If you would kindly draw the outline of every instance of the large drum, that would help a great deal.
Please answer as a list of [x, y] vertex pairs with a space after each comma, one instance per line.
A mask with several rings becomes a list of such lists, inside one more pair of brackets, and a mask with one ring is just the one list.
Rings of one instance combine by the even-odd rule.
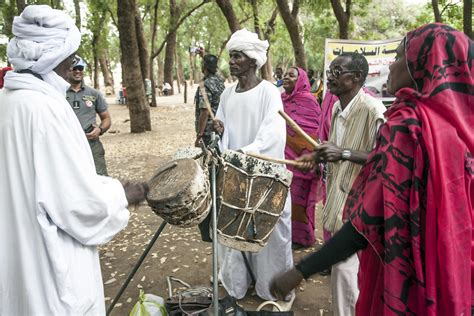
[[221, 244], [231, 248], [243, 251], [258, 252], [265, 246], [283, 211], [292, 177], [292, 173], [282, 165], [254, 158], [234, 151], [228, 150], [223, 153], [217, 183], [219, 208], [217, 229], [218, 239]]
[[168, 223], [181, 227], [189, 227], [197, 225], [206, 217], [210, 210], [211, 206], [211, 201], [208, 171], [202, 168], [199, 160], [185, 158], [172, 161], [163, 166], [149, 182], [150, 189], [146, 198], [148, 203], [154, 212], [161, 217]]

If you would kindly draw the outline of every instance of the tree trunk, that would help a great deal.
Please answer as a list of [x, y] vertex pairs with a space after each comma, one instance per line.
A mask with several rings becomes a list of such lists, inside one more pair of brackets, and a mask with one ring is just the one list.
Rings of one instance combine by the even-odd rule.
[[341, 4], [339, 0], [331, 0], [331, 4], [335, 15], [339, 25], [339, 38], [342, 39], [348, 39], [349, 37], [349, 24], [350, 18], [351, 0], [345, 0], [345, 11]]
[[22, 13], [26, 6], [25, 0], [16, 0], [17, 11], [17, 15], [20, 15]]
[[174, 61], [175, 59], [174, 67], [174, 71], [177, 81], [176, 79], [177, 83], [178, 93], [181, 93], [181, 78], [178, 69], [178, 59], [177, 55], [178, 55], [176, 48], [175, 50], [175, 54]]
[[117, 9], [118, 25], [121, 54], [121, 61], [123, 77], [123, 81], [127, 89], [127, 102], [129, 107], [130, 117], [130, 125], [132, 133], [140, 133], [151, 129], [150, 110], [145, 95], [145, 90], [140, 63], [139, 48], [137, 38], [137, 33], [135, 27], [135, 20], [136, 4], [134, 0], [117, 0]]
[[266, 80], [273, 81], [273, 71], [271, 63], [271, 56], [270, 49], [271, 43], [269, 37], [273, 33], [275, 20], [278, 14], [278, 8], [275, 8], [269, 20], [267, 21], [266, 26], [267, 26], [265, 32], [262, 32], [260, 25], [258, 13], [258, 7], [257, 0], [251, 0], [253, 15], [255, 32], [257, 33], [260, 39], [264, 39], [268, 41], [270, 45], [267, 52], [267, 59], [266, 63], [262, 66], [261, 71], [261, 77]]
[[96, 45], [95, 46], [93, 49], [93, 61], [94, 65], [92, 70], [93, 74], [93, 85], [96, 90], [100, 89], [99, 76], [99, 64], [98, 49]]
[[[271, 47], [270, 35], [274, 34], [275, 28], [275, 22], [279, 12], [277, 7], [276, 6], [270, 18], [267, 22], [265, 31], [263, 35], [265, 39], [269, 41]], [[267, 61], [264, 67], [266, 67], [267, 76], [269, 76], [267, 80], [273, 81], [273, 77], [272, 58], [271, 57], [270, 46], [267, 55]]]
[[165, 53], [164, 68], [164, 81], [169, 83], [171, 86], [171, 90], [169, 95], [174, 95], [174, 83], [173, 76], [174, 62], [174, 58], [176, 46], [176, 42], [177, 32], [174, 28], [176, 22], [176, 18], [179, 17], [179, 12], [178, 8], [176, 4], [176, 0], [169, 0], [170, 12], [170, 25], [168, 35], [168, 39], [166, 43]]
[[190, 69], [189, 76], [190, 87], [192, 88], [192, 86], [194, 82], [194, 72], [193, 53], [192, 55], [189, 51], [189, 65]]
[[464, 0], [463, 9], [463, 30], [466, 35], [472, 39], [473, 39], [472, 20], [472, 0]]
[[156, 92], [157, 82], [155, 78], [154, 63], [154, 59], [151, 59], [150, 66], [150, 79], [152, 87], [152, 101], [150, 105], [152, 107], [157, 107], [156, 96]]
[[294, 52], [296, 65], [305, 69], [306, 69], [306, 56], [304, 50], [304, 46], [301, 38], [299, 32], [299, 26], [298, 15], [299, 1], [295, 0], [293, 3], [293, 8], [291, 12], [287, 0], [276, 0], [281, 15], [290, 36]]
[[439, 5], [438, 0], [431, 0], [435, 21], [436, 22], [442, 23], [442, 18], [439, 9]]
[[153, 107], [157, 107], [156, 96], [156, 89], [157, 83], [155, 80], [154, 66], [154, 62], [155, 58], [153, 56], [154, 49], [155, 45], [157, 26], [158, 16], [158, 12], [159, 0], [155, 0], [153, 11], [153, 17], [150, 22], [151, 23], [150, 28], [152, 32], [151, 38], [149, 68], [149, 74], [148, 74], [150, 78], [152, 86], [152, 99], [151, 106]]
[[233, 33], [241, 29], [240, 23], [239, 23], [234, 11], [230, 0], [216, 0], [216, 2], [225, 17], [229, 27], [229, 28], [232, 34]]
[[[258, 9], [257, 0], [250, 0], [252, 8], [253, 17], [254, 23], [254, 29], [258, 36], [261, 40], [263, 39], [263, 35], [260, 26], [259, 18], [258, 13]], [[267, 60], [265, 64], [261, 67], [260, 72], [261, 77], [266, 80], [271, 81], [271, 77], [272, 75], [271, 71], [269, 74], [267, 65], [269, 61], [268, 58], [269, 53], [269, 49], [268, 47], [267, 56]]]
[[75, 18], [75, 23], [78, 29], [80, 30], [81, 28], [81, 14], [79, 1], [81, 0], [74, 0]]
[[164, 60], [160, 55], [158, 58], [158, 85], [161, 85], [161, 87], [164, 83]]
[[106, 89], [106, 95], [112, 94], [113, 95], [115, 94], [114, 87], [114, 83], [112, 74], [109, 68], [108, 69], [108, 64], [106, 56], [107, 56], [105, 52], [103, 52], [99, 57], [99, 62], [104, 81], [104, 85]]
[[149, 58], [146, 40], [144, 34], [142, 21], [137, 7], [135, 14], [135, 28], [138, 47], [140, 67], [143, 81], [148, 78], [149, 70]]
[[104, 53], [107, 70], [110, 77], [110, 81], [112, 85], [113, 88], [115, 85], [114, 75], [112, 69], [111, 62], [110, 64], [110, 59], [108, 54], [108, 50], [105, 50]]
[[178, 71], [182, 86], [183, 85], [185, 85], [186, 79], [185, 81], [183, 66], [182, 59], [182, 55], [180, 51], [177, 55], [177, 59]]

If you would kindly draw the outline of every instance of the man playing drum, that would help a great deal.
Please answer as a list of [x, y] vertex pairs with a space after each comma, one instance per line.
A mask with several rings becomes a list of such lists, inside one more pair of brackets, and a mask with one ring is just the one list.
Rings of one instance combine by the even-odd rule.
[[[238, 31], [233, 34], [226, 46], [230, 56], [229, 64], [231, 74], [238, 78], [238, 84], [227, 88], [222, 95], [213, 128], [222, 136], [220, 146], [222, 150], [227, 149], [258, 153], [283, 160], [286, 136], [286, 126], [284, 120], [278, 115], [278, 111], [283, 109], [281, 98], [278, 89], [272, 83], [257, 77], [256, 72], [266, 61], [266, 54], [269, 45], [267, 41], [261, 41], [256, 34], [243, 29]], [[245, 253], [250, 267], [256, 279], [255, 289], [258, 296], [266, 300], [273, 300], [277, 299], [270, 293], [270, 282], [273, 277], [291, 268], [293, 261], [291, 246], [291, 238], [290, 199], [288, 198], [283, 212], [280, 219], [270, 237], [268, 244], [259, 253]], [[228, 293], [238, 299], [242, 299], [251, 285], [251, 277], [245, 265], [243, 253], [219, 244], [219, 259], [220, 267], [219, 278]], [[293, 293], [286, 298], [291, 302], [294, 298]]]

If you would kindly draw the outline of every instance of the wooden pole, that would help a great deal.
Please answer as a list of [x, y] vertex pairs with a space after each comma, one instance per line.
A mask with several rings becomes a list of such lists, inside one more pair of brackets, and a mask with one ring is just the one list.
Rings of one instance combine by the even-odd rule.
[[319, 145], [316, 141], [307, 134], [294, 120], [283, 111], [279, 110], [278, 112], [285, 120], [292, 129], [310, 143], [313, 147], [313, 148], [317, 148]]
[[295, 166], [297, 167], [302, 166], [302, 163], [294, 160], [290, 160], [274, 158], [259, 154], [252, 152], [248, 152], [247, 155], [255, 158], [271, 162], [275, 163], [284, 164]]
[[200, 92], [204, 100], [204, 102], [211, 118], [213, 120], [215, 120], [215, 116], [210, 105], [208, 98], [207, 93], [205, 89], [203, 81], [202, 80], [199, 84], [199, 86]]

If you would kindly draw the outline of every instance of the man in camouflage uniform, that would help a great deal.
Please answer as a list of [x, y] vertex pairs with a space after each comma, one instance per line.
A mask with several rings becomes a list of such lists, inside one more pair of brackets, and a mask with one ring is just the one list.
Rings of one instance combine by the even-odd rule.
[[[223, 79], [216, 74], [217, 70], [218, 59], [215, 55], [207, 54], [203, 56], [202, 70], [204, 77], [204, 87], [207, 93], [208, 101], [215, 116], [220, 102], [220, 97], [225, 88]], [[201, 95], [200, 88], [198, 88], [195, 95], [195, 119], [196, 135], [195, 146], [199, 148], [199, 142], [201, 138], [206, 146], [210, 143], [213, 130], [212, 125], [212, 120], [208, 112], [203, 96]], [[212, 242], [210, 235], [209, 229], [211, 214], [209, 214], [199, 225], [202, 240], [208, 242]]]
[[[216, 74], [218, 60], [216, 56], [209, 54], [203, 56], [202, 70], [204, 77], [204, 85], [210, 105], [214, 115], [217, 111], [221, 95], [225, 88], [223, 79]], [[195, 146], [199, 147], [199, 141], [202, 139], [207, 146], [210, 142], [210, 139], [212, 131], [212, 121], [205, 104], [199, 88], [198, 88], [195, 95], [195, 104], [196, 108], [195, 113], [195, 119], [196, 135]]]
[[[107, 106], [106, 100], [100, 92], [88, 86], [83, 83], [83, 72], [85, 68], [85, 63], [81, 58], [78, 63], [68, 72], [68, 80], [71, 85], [67, 92], [66, 97], [72, 108], [77, 116], [89, 142], [93, 156], [97, 174], [107, 176], [108, 174], [105, 159], [105, 151], [103, 146], [98, 137], [102, 135], [111, 127], [111, 118]], [[98, 113], [100, 120], [99, 126], [96, 122], [96, 116]]]

